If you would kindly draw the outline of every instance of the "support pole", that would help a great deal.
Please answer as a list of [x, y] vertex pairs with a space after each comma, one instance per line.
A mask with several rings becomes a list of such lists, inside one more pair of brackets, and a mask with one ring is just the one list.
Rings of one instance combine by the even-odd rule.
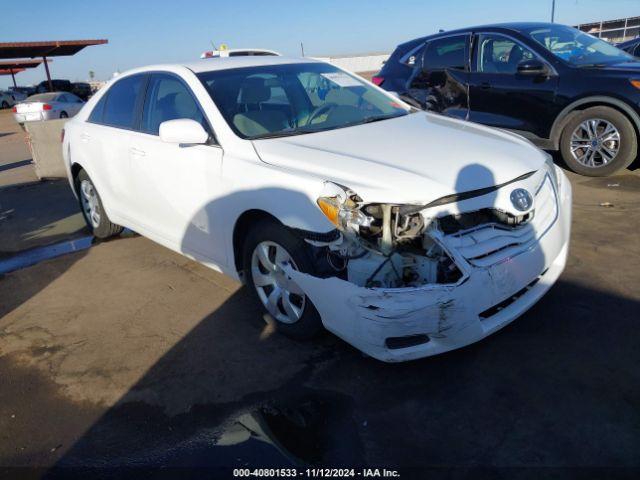
[[53, 86], [51, 78], [50, 73], [48, 66], [47, 58], [43, 56], [42, 58], [43, 58], [46, 74], [50, 92], [53, 92]]
[[17, 86], [14, 73], [13, 69], [10, 69], [10, 71], [12, 78], [14, 86], [15, 87], [17, 88]]

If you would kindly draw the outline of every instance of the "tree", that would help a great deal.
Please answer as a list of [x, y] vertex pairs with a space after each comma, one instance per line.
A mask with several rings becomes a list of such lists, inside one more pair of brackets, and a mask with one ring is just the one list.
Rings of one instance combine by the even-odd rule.
[[89, 78], [92, 82], [95, 76], [95, 72], [92, 70], [90, 70], [89, 73]]

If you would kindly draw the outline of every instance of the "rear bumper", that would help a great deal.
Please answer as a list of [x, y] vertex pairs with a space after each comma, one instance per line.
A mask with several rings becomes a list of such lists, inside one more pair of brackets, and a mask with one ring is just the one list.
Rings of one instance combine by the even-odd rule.
[[533, 306], [557, 280], [565, 267], [570, 237], [572, 192], [568, 179], [562, 174], [561, 183], [558, 193], [558, 215], [551, 227], [528, 248], [496, 264], [485, 267], [472, 267], [466, 264], [468, 274], [456, 285], [428, 285], [414, 288], [380, 289], [365, 288], [337, 278], [322, 279], [291, 270], [289, 275], [305, 292], [314, 303], [326, 328], [357, 348], [373, 357], [386, 362], [398, 362], [434, 355], [465, 346], [480, 340], [509, 324]]

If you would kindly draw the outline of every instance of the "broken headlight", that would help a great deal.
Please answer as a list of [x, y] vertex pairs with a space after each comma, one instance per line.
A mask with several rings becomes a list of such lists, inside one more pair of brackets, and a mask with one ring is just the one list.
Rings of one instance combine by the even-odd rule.
[[331, 182], [327, 182], [325, 190], [334, 190], [325, 195], [321, 196], [317, 199], [317, 203], [320, 209], [330, 222], [336, 226], [341, 232], [350, 232], [359, 233], [361, 227], [369, 226], [374, 219], [363, 212], [360, 208], [362, 199], [354, 192], [347, 188]]

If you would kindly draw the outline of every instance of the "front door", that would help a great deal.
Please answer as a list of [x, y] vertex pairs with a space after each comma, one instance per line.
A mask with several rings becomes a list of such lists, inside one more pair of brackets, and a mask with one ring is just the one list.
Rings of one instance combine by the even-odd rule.
[[469, 120], [486, 125], [531, 133], [538, 137], [546, 137], [549, 125], [553, 122], [555, 94], [558, 82], [558, 75], [540, 76], [520, 75], [517, 71], [518, 64], [523, 61], [535, 58], [541, 59], [536, 54], [516, 40], [498, 33], [482, 33], [475, 36], [469, 81], [469, 89], [470, 107]]
[[212, 131], [195, 96], [183, 80], [172, 74], [152, 74], [148, 85], [139, 132], [132, 133], [129, 152], [131, 174], [135, 187], [136, 203], [135, 220], [152, 238], [165, 245], [204, 261], [224, 263], [226, 259], [220, 231], [214, 228], [214, 220], [211, 216], [213, 204], [218, 198], [222, 189], [220, 182], [222, 169], [223, 151], [218, 145], [181, 145], [163, 142], [159, 136], [160, 123], [170, 120], [185, 118], [196, 120], [208, 131]]

